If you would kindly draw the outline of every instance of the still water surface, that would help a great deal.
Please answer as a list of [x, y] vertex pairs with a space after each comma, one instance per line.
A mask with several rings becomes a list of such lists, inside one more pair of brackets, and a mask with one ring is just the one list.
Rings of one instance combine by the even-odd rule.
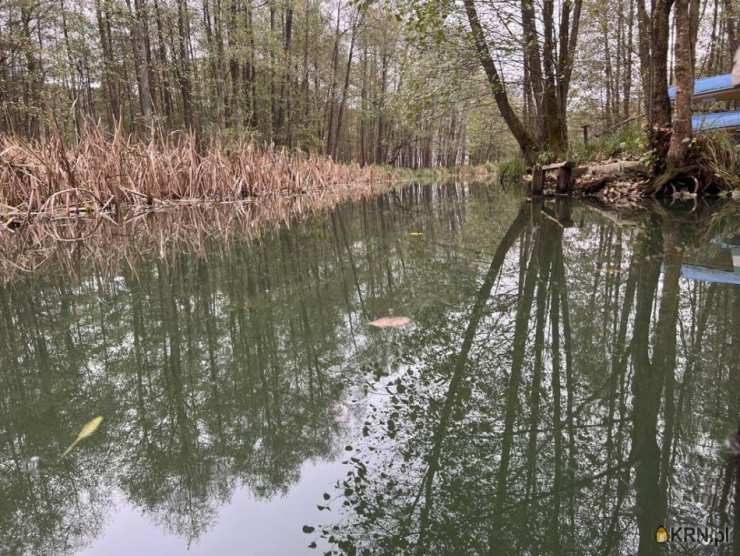
[[[740, 278], [738, 207], [702, 207], [692, 212], [658, 206], [620, 216], [577, 204], [538, 204], [481, 186], [452, 185], [416, 187], [317, 216], [251, 241], [231, 241], [200, 253], [134, 260], [112, 272], [87, 262], [75, 277], [52, 267], [33, 276], [18, 276], [0, 289], [0, 552], [11, 554], [162, 555], [187, 554], [284, 555], [321, 553], [426, 554], [665, 554], [655, 540], [657, 525], [706, 526], [732, 532], [739, 520], [740, 471], [722, 444], [737, 430], [740, 404]], [[708, 547], [675, 539], [670, 548], [677, 552], [739, 554], [740, 541]], [[99, 430], [64, 459], [58, 458], [83, 424], [98, 414], [105, 418]], [[390, 315], [409, 316], [415, 323], [401, 329], [372, 329], [367, 321]]]

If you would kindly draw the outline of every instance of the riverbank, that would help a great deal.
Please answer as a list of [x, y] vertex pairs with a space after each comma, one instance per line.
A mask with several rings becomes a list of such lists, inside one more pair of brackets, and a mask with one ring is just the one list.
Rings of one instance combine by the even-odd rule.
[[296, 210], [328, 207], [343, 201], [374, 195], [386, 189], [391, 181], [391, 174], [383, 168], [336, 163], [329, 158], [244, 142], [227, 143], [215, 140], [201, 146], [193, 134], [176, 137], [155, 136], [146, 143], [118, 132], [110, 136], [100, 129], [93, 128], [78, 142], [69, 146], [56, 137], [38, 141], [28, 141], [12, 136], [0, 136], [0, 215], [5, 228], [15, 228], [35, 219], [66, 217], [80, 213], [113, 214], [132, 207], [155, 207], [165, 204], [203, 202], [250, 202], [267, 206], [293, 199]]
[[[737, 199], [740, 194], [740, 152], [731, 136], [724, 132], [698, 134], [690, 143], [687, 166], [654, 172], [665, 165], [657, 164], [646, 143], [645, 130], [633, 121], [632, 124], [592, 138], [588, 143], [575, 143], [561, 159], [553, 160], [552, 155], [543, 157], [542, 168], [554, 167], [562, 164], [546, 164], [546, 162], [567, 162], [571, 170], [572, 180], [567, 192], [569, 196], [581, 198], [594, 198], [607, 203], [629, 203], [655, 197], [674, 199], [689, 199], [701, 197], [727, 197]], [[524, 182], [536, 196], [538, 188], [531, 187], [534, 168], [528, 167], [519, 156], [501, 160], [497, 165], [498, 181], [504, 185]], [[542, 191], [545, 196], [564, 193], [557, 191], [557, 171], [546, 171]]]
[[[724, 197], [732, 199], [740, 199], [740, 188], [732, 187], [732, 181], [720, 177], [717, 171], [706, 170], [707, 176], [703, 179], [696, 178], [668, 181], [664, 178], [652, 176], [647, 166], [642, 160], [634, 159], [613, 158], [572, 168], [573, 180], [566, 194], [578, 198], [594, 198], [606, 203], [633, 203], [658, 196], [675, 200], [687, 200], [705, 197]], [[560, 195], [557, 186], [557, 181], [554, 175], [546, 175], [542, 194], [546, 196]], [[524, 177], [531, 191], [533, 179], [531, 174]]]

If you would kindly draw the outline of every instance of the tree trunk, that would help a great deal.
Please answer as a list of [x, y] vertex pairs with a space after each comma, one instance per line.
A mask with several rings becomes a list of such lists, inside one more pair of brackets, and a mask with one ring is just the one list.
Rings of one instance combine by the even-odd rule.
[[524, 68], [527, 75], [527, 90], [524, 94], [531, 94], [534, 101], [534, 128], [529, 132], [534, 134], [536, 142], [542, 142], [546, 139], [544, 135], [545, 117], [543, 105], [545, 93], [542, 66], [539, 50], [539, 42], [534, 9], [532, 0], [521, 0], [522, 33], [524, 44]]
[[308, 53], [309, 49], [309, 43], [310, 13], [311, 13], [309, 0], [306, 0], [304, 9], [305, 13], [304, 20], [304, 34], [303, 57], [303, 82], [302, 82], [304, 121], [305, 125], [308, 125], [310, 118], [309, 85], [309, 57]]
[[673, 0], [655, 0], [651, 16], [652, 32], [649, 38], [651, 47], [650, 66], [650, 90], [651, 94], [648, 114], [650, 147], [654, 154], [654, 165], [653, 172], [657, 174], [663, 171], [667, 157], [670, 138], [671, 112], [671, 106], [668, 94], [668, 54], [670, 13]]
[[107, 100], [107, 104], [110, 109], [111, 124], [114, 125], [121, 117], [120, 101], [118, 95], [117, 87], [114, 78], [115, 74], [110, 33], [110, 29], [107, 23], [108, 18], [107, 13], [107, 3], [104, 5], [100, 3], [106, 0], [95, 0], [95, 9], [99, 35], [103, 57], [103, 78]]
[[246, 11], [246, 20], [249, 49], [249, 55], [245, 64], [245, 74], [247, 74], [248, 92], [249, 101], [248, 104], [249, 115], [248, 120], [251, 127], [256, 129], [258, 124], [257, 113], [256, 71], [256, 50], [253, 20], [253, 11], [252, 0], [247, 0]]
[[521, 121], [512, 108], [500, 76], [491, 57], [484, 35], [483, 29], [480, 22], [474, 0], [463, 0], [468, 21], [471, 28], [477, 54], [485, 72], [495, 100], [502, 117], [516, 140], [523, 156], [528, 163], [534, 163], [537, 150], [536, 145], [528, 131], [524, 127]]
[[544, 85], [543, 107], [545, 148], [559, 157], [563, 156], [567, 150], [567, 135], [565, 131], [565, 122], [561, 120], [561, 113], [559, 109], [558, 92], [555, 71], [555, 56], [554, 21], [553, 17], [554, 9], [553, 0], [543, 0], [543, 13], [544, 35], [543, 49]]
[[130, 21], [131, 19], [129, 34], [135, 67], [139, 94], [139, 102], [141, 111], [147, 124], [151, 124], [152, 108], [152, 97], [150, 88], [148, 63], [146, 58], [144, 30], [145, 6], [143, 0], [136, 0], [135, 13], [132, 7], [130, 0], [126, 0], [126, 4]]
[[381, 69], [380, 92], [378, 104], [378, 126], [376, 140], [376, 148], [375, 163], [386, 164], [387, 148], [387, 144], [385, 118], [385, 98], [387, 86], [388, 66], [388, 55], [384, 47], [381, 56]]
[[193, 129], [193, 121], [190, 76], [190, 67], [187, 47], [187, 43], [189, 31], [189, 22], [187, 12], [186, 0], [178, 0], [178, 19], [177, 23], [178, 31], [178, 48], [179, 52], [178, 71], [178, 76], [183, 106], [183, 118], [186, 129]]
[[291, 113], [292, 59], [293, 14], [292, 0], [286, 1], [285, 14], [284, 49], [284, 76], [282, 84], [279, 125], [280, 131], [284, 134], [283, 141], [289, 148], [292, 147], [292, 117]]
[[672, 166], [682, 166], [685, 161], [692, 132], [691, 121], [691, 101], [693, 90], [693, 72], [690, 23], [689, 16], [689, 0], [675, 0], [676, 26], [675, 57], [675, 69], [677, 86], [673, 124], [668, 155], [668, 163]]
[[568, 143], [567, 130], [567, 100], [574, 62], [579, 32], [582, 6], [582, 0], [576, 0], [573, 4], [572, 26], [570, 22], [570, 14], [571, 2], [562, 2], [561, 17], [559, 35], [559, 45], [560, 49], [557, 75], [559, 110], [563, 136], [562, 140], [566, 148]]
[[340, 31], [341, 2], [339, 2], [337, 8], [336, 24], [334, 45], [331, 62], [331, 72], [332, 76], [327, 99], [327, 113], [328, 111], [327, 123], [325, 149], [326, 154], [331, 152], [333, 141], [335, 106], [335, 94], [337, 86], [338, 62], [339, 51]]
[[277, 124], [277, 111], [276, 84], [275, 80], [276, 76], [276, 57], [274, 44], [275, 40], [276, 14], [276, 9], [274, 4], [275, 0], [269, 0], [269, 18], [270, 28], [269, 39], [270, 37], [269, 45], [270, 89], [270, 130], [269, 137], [271, 142], [275, 140]]
[[239, 0], [229, 0], [229, 24], [227, 30], [228, 63], [231, 89], [229, 95], [227, 96], [225, 121], [227, 126], [237, 125], [241, 120], [240, 113], [240, 91], [242, 90], [241, 81], [242, 76], [240, 70], [239, 60], [235, 51], [237, 47], [239, 29], [237, 16], [240, 6]]
[[613, 89], [612, 71], [611, 54], [609, 46], [608, 25], [607, 14], [602, 14], [601, 19], [601, 29], [604, 48], [604, 74], [606, 89], [605, 119], [607, 128], [611, 127], [613, 123], [612, 113], [613, 103], [612, 95]]
[[361, 104], [359, 139], [360, 143], [360, 164], [364, 167], [367, 163], [366, 140], [366, 124], [367, 98], [368, 63], [367, 42], [365, 42], [363, 50], [362, 71]]
[[633, 38], [634, 19], [635, 9], [635, 0], [629, 0], [629, 7], [627, 27], [627, 35], [624, 53], [624, 70], [623, 93], [623, 118], [627, 120], [630, 116], [631, 87], [632, 85], [632, 60]]
[[331, 155], [336, 159], [337, 155], [339, 141], [341, 137], [342, 124], [344, 111], [349, 87], [352, 61], [353, 59], [357, 28], [361, 25], [361, 19], [352, 25], [350, 44], [343, 87], [337, 117], [337, 123]]
[[703, 68], [706, 73], [713, 73], [716, 54], [718, 23], [718, 9], [720, 0], [714, 0], [713, 6], [712, 29], [709, 45], [709, 51]]
[[162, 15], [159, 0], [154, 0], [155, 16], [155, 21], [157, 29], [157, 39], [158, 49], [157, 49], [159, 68], [158, 68], [161, 82], [162, 102], [167, 120], [168, 128], [172, 126], [172, 118], [173, 114], [172, 101], [170, 89], [169, 66], [166, 49], [166, 44], [164, 38]]
[[737, 40], [737, 23], [735, 11], [735, 5], [733, 0], [724, 0], [725, 21], [726, 25], [727, 47], [722, 51], [727, 53], [727, 57], [722, 57], [722, 67], [721, 71], [729, 71], [732, 67], [734, 55], [738, 47]]

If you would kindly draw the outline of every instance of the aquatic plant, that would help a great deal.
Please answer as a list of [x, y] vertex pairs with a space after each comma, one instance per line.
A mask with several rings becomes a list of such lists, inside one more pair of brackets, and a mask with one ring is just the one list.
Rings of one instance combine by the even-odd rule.
[[326, 196], [342, 200], [351, 192], [368, 193], [377, 189], [377, 183], [389, 175], [384, 171], [352, 164], [339, 164], [329, 158], [241, 141], [227, 143], [217, 138], [200, 145], [195, 135], [190, 133], [167, 135], [153, 133], [148, 141], [144, 142], [125, 134], [119, 129], [109, 136], [101, 127], [92, 127], [79, 141], [71, 145], [65, 144], [58, 135], [31, 141], [14, 136], [0, 135], [0, 214], [4, 214], [6, 227], [39, 216], [57, 216], [83, 212], [113, 212], [122, 205], [155, 205], [162, 202], [205, 200], [218, 202], [253, 200], [261, 201], [300, 196], [308, 203], [320, 202]]
[[527, 171], [527, 163], [519, 156], [515, 156], [503, 160], [498, 163], [497, 167], [498, 181], [502, 184], [519, 182]]

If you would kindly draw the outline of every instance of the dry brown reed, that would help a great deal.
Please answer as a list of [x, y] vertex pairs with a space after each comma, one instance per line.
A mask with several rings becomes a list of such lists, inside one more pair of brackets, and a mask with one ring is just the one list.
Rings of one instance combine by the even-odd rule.
[[228, 143], [213, 139], [206, 145], [200, 145], [193, 134], [170, 136], [154, 135], [147, 143], [117, 131], [108, 137], [102, 128], [91, 127], [77, 144], [68, 146], [57, 137], [31, 141], [12, 136], [0, 136], [0, 214], [5, 224], [24, 222], [40, 217], [56, 217], [83, 212], [113, 212], [117, 207], [139, 205], [155, 206], [162, 203], [204, 201], [230, 202], [249, 200], [263, 204], [290, 197], [301, 197], [303, 205], [324, 204], [328, 201], [337, 202], [346, 198], [375, 193], [388, 177], [382, 170], [335, 163], [328, 158], [255, 145], [246, 142]]
[[0, 281], [7, 281], [19, 272], [33, 272], [54, 262], [75, 274], [86, 260], [113, 268], [144, 255], [164, 257], [182, 250], [204, 254], [207, 240], [215, 236], [223, 246], [234, 236], [252, 238], [265, 230], [343, 202], [378, 195], [389, 188], [390, 177], [384, 170], [335, 163], [331, 159], [243, 143], [226, 144], [215, 140], [199, 147], [194, 135], [153, 139], [145, 143], [117, 132], [109, 139], [101, 129], [92, 128], [76, 145], [67, 147], [58, 137], [36, 142], [0, 135]]

